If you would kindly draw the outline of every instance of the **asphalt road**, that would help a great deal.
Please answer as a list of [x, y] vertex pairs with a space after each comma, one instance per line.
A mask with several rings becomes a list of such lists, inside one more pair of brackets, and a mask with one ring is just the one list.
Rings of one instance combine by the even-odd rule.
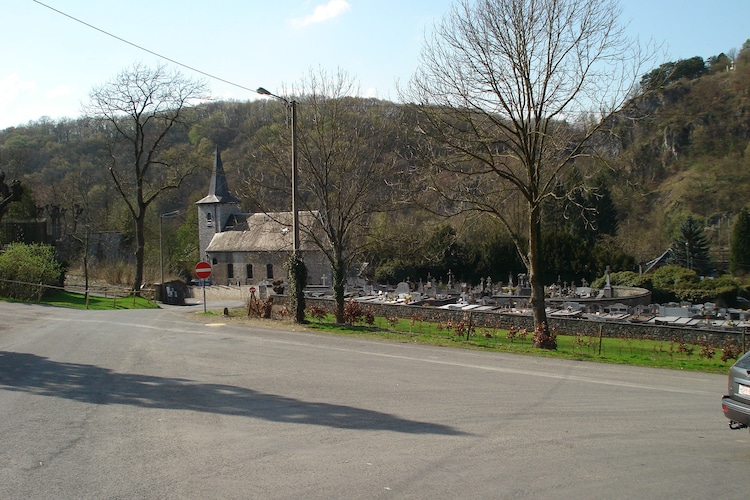
[[727, 383], [724, 376], [595, 364], [347, 338], [286, 330], [260, 329], [195, 315], [195, 307], [144, 311], [80, 311], [0, 302], [0, 499], [43, 498], [534, 498], [746, 498], [750, 483], [750, 432], [729, 430], [719, 405]]

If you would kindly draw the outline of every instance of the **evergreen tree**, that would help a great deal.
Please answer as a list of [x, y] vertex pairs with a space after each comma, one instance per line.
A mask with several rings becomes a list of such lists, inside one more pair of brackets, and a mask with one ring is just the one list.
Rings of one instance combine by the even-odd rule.
[[599, 235], [605, 235], [616, 236], [618, 228], [618, 214], [609, 188], [606, 182], [602, 181], [596, 190], [592, 195], [593, 196], [592, 205], [596, 210], [595, 220], [597, 233]]
[[689, 214], [680, 226], [678, 236], [673, 240], [672, 247], [672, 264], [693, 270], [700, 275], [708, 274], [712, 270], [709, 249], [709, 244], [704, 232], [703, 227]]
[[740, 211], [735, 220], [732, 230], [730, 252], [730, 272], [734, 275], [741, 275], [750, 273], [750, 209], [746, 206]]

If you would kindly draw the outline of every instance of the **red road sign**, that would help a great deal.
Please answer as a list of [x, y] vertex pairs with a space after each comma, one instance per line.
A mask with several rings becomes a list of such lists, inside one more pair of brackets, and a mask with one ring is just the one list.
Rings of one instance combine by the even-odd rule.
[[197, 277], [203, 279], [207, 278], [211, 275], [212, 271], [211, 265], [208, 262], [202, 261], [195, 265], [195, 272]]

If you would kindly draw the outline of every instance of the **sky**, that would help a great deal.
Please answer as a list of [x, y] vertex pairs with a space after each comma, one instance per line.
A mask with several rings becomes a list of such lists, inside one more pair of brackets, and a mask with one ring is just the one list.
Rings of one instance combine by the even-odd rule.
[[[426, 32], [450, 10], [453, 0], [186, 0], [0, 0], [0, 130], [48, 117], [53, 120], [79, 117], [92, 89], [107, 83], [136, 62], [151, 67], [163, 62], [190, 78], [206, 80], [214, 99], [254, 100], [260, 98], [253, 90], [261, 86], [273, 93], [281, 93], [313, 71], [335, 72], [342, 70], [360, 84], [360, 95], [398, 101], [397, 87], [405, 87], [417, 66]], [[699, 56], [706, 58], [740, 48], [750, 36], [750, 0], [621, 0], [623, 23], [628, 23], [628, 35], [644, 42], [651, 40], [664, 45], [664, 62]]]

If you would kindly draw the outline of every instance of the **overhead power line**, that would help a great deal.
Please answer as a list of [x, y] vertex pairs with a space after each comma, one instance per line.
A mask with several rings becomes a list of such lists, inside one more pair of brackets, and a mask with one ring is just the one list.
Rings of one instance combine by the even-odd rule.
[[118, 36], [84, 21], [64, 12], [50, 6], [38, 0], [32, 0], [36, 3], [70, 19], [86, 26], [119, 41], [168, 61], [172, 63], [203, 75], [210, 78], [257, 94], [257, 90], [246, 87], [206, 72], [168, 57]]

